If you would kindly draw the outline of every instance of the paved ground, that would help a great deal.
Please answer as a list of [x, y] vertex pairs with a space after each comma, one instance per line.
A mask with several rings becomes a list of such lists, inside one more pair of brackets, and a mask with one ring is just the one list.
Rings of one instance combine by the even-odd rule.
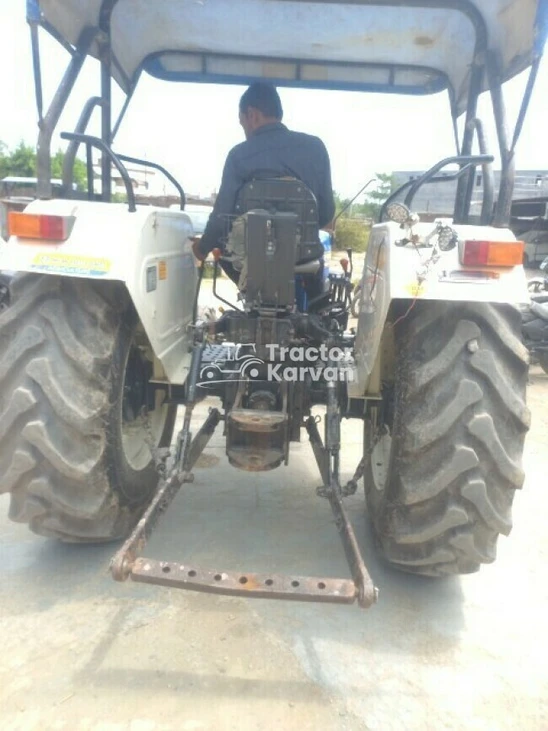
[[[548, 499], [545, 488], [548, 469], [548, 377], [533, 369], [529, 397], [534, 423], [526, 445], [527, 482], [515, 505], [515, 527], [510, 539], [501, 539], [498, 561], [475, 575], [435, 583], [396, 573], [377, 560], [365, 517], [362, 492], [349, 502], [352, 519], [380, 594], [379, 604], [367, 612], [349, 608], [220, 598], [113, 582], [108, 575], [108, 561], [115, 547], [73, 547], [36, 537], [24, 527], [6, 521], [7, 497], [0, 498], [0, 730], [48, 729], [126, 731], [257, 729], [415, 729], [548, 730], [548, 676], [546, 626], [548, 591], [546, 584]], [[259, 477], [230, 470], [225, 460], [220, 437], [209, 446], [194, 484], [180, 494], [149, 547], [150, 554], [226, 568], [346, 576], [344, 555], [327, 505], [313, 495], [318, 480], [308, 445], [296, 445], [290, 467]], [[360, 428], [351, 421], [344, 426], [345, 471], [349, 476], [360, 456]], [[220, 282], [222, 294], [232, 300], [234, 292], [230, 281]], [[204, 305], [209, 303], [211, 282], [204, 282]]]
[[[350, 513], [381, 596], [378, 605], [366, 612], [351, 608], [221, 598], [113, 582], [106, 571], [113, 547], [73, 547], [40, 538], [6, 520], [7, 499], [0, 499], [0, 729], [38, 729], [128, 731], [256, 729], [413, 729], [548, 730], [548, 665], [546, 658], [548, 503], [545, 478], [548, 471], [548, 377], [534, 369], [529, 390], [534, 423], [526, 447], [527, 482], [515, 505], [515, 528], [510, 538], [501, 540], [498, 561], [475, 575], [436, 582], [398, 574], [377, 560], [365, 521], [362, 492], [350, 501]], [[220, 438], [210, 446], [194, 483], [179, 496], [148, 549], [155, 557], [182, 558], [225, 568], [334, 575], [346, 573], [342, 550], [327, 505], [313, 494], [318, 482], [308, 445], [296, 445], [291, 466], [260, 477], [228, 470]], [[346, 475], [354, 466], [360, 451], [358, 427], [350, 421], [345, 427]]]

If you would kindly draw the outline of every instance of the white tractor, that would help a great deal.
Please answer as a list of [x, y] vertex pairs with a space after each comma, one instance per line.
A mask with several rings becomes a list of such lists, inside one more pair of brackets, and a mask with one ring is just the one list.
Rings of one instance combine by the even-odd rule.
[[[497, 537], [510, 532], [512, 500], [523, 482], [522, 453], [530, 416], [525, 403], [528, 357], [520, 337], [520, 304], [528, 300], [521, 243], [508, 230], [516, 146], [542, 55], [548, 19], [547, 0], [377, 0], [329, 1], [241, 0], [192, 3], [179, 0], [31, 0], [28, 4], [38, 101], [42, 99], [38, 29], [50, 31], [71, 55], [67, 70], [48, 110], [39, 110], [38, 199], [10, 217], [10, 238], [0, 249], [0, 491], [11, 495], [10, 516], [40, 534], [72, 543], [127, 539], [112, 561], [113, 577], [214, 593], [371, 605], [378, 597], [343, 504], [363, 476], [367, 508], [382, 556], [398, 569], [432, 577], [471, 572], [495, 559]], [[262, 78], [281, 86], [419, 95], [448, 90], [457, 146], [455, 153], [394, 194], [384, 205], [380, 221], [373, 227], [360, 288], [357, 329], [349, 331], [350, 273], [333, 276], [329, 290], [308, 301], [299, 290], [301, 280], [319, 275], [321, 257], [316, 200], [299, 180], [249, 180], [239, 195], [236, 212], [245, 226], [239, 265], [246, 269], [246, 288], [217, 321], [204, 323], [197, 317], [200, 276], [191, 249], [192, 228], [182, 188], [162, 167], [181, 194], [181, 211], [136, 205], [126, 166], [144, 162], [116, 152], [115, 137], [127, 105], [116, 122], [111, 115], [111, 85], [114, 80], [130, 99], [142, 73], [173, 81], [247, 84]], [[307, 430], [322, 479], [318, 494], [330, 501], [349, 563], [352, 579], [266, 575], [198, 567], [190, 561], [160, 561], [139, 557], [157, 520], [184, 483], [218, 423], [223, 421], [228, 461], [236, 468], [259, 472], [289, 464], [290, 445]], [[61, 134], [68, 141], [63, 182], [65, 199], [51, 199], [50, 144], [62, 111], [87, 56], [101, 60], [101, 91], [86, 104], [75, 131]], [[458, 181], [453, 219], [425, 223], [412, 211], [415, 193], [432, 181]], [[343, 484], [339, 472], [342, 418], [354, 418], [364, 433], [364, 453], [352, 479]], [[493, 163], [477, 116], [478, 96], [489, 91], [498, 134], [502, 172], [500, 190], [494, 190]], [[514, 135], [507, 130], [502, 84], [527, 68], [531, 71]], [[89, 194], [78, 197], [72, 184], [72, 163], [79, 148], [87, 150]], [[192, 437], [194, 405], [209, 395], [221, 400]], [[226, 355], [228, 342], [253, 352], [253, 368], [245, 371]], [[110, 203], [113, 167], [126, 183], [128, 204]], [[471, 214], [471, 197], [477, 169], [483, 174], [482, 213]], [[94, 193], [92, 150], [101, 152], [101, 194]], [[85, 134], [94, 109], [101, 111], [101, 138]], [[177, 407], [185, 407], [183, 426], [171, 453]], [[220, 376], [209, 383], [199, 375], [214, 365]], [[325, 407], [323, 438], [318, 428], [317, 406]], [[215, 259], [230, 257], [230, 248], [220, 247]], [[437, 174], [451, 162], [457, 172]]]

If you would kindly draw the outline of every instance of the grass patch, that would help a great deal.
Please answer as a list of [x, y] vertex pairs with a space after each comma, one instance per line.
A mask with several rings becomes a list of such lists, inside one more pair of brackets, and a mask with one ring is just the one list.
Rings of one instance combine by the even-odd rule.
[[336, 230], [333, 245], [333, 250], [338, 251], [343, 251], [347, 249], [351, 249], [355, 252], [362, 253], [366, 252], [368, 244], [371, 229], [369, 225], [362, 220], [358, 219], [340, 218], [336, 224]]

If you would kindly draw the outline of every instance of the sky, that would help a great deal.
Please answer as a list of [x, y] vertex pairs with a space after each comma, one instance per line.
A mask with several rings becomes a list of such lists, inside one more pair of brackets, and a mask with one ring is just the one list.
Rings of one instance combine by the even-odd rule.
[[[323, 139], [331, 157], [333, 186], [343, 197], [352, 197], [374, 173], [398, 170], [421, 170], [454, 153], [454, 140], [446, 93], [425, 97], [412, 97], [344, 92], [286, 89], [280, 88], [285, 121], [290, 128], [317, 135]], [[189, 193], [207, 195], [218, 188], [225, 158], [230, 148], [244, 139], [238, 120], [238, 102], [244, 87], [161, 82], [144, 74], [113, 146], [116, 151], [158, 162], [170, 170]], [[38, 132], [31, 59], [29, 30], [25, 20], [25, 0], [0, 0], [0, 140], [12, 148], [21, 140], [35, 145]], [[517, 169], [548, 169], [548, 60], [542, 62], [536, 89], [517, 152]], [[99, 64], [88, 58], [56, 131], [72, 131], [85, 101], [92, 95], [99, 93]], [[68, 54], [43, 30], [41, 36], [45, 103], [51, 99], [68, 61]], [[505, 86], [509, 120], [515, 120], [527, 77], [521, 75]], [[497, 153], [496, 135], [491, 123], [487, 128], [492, 153]], [[490, 122], [490, 106], [484, 98], [480, 107], [480, 116]], [[114, 83], [114, 112], [121, 107], [123, 95]], [[65, 146], [56, 134], [53, 144], [53, 150]], [[99, 133], [98, 123], [88, 128], [90, 135]]]

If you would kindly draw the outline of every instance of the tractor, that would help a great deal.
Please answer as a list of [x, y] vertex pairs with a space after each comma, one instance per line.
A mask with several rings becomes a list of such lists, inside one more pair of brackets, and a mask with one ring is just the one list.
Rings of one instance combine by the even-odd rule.
[[[110, 563], [113, 578], [217, 594], [372, 606], [378, 595], [344, 504], [363, 478], [366, 507], [379, 552], [396, 569], [432, 578], [473, 572], [495, 559], [498, 535], [510, 533], [512, 500], [523, 482], [522, 454], [530, 417], [526, 404], [528, 354], [521, 340], [520, 304], [528, 301], [523, 262], [524, 246], [509, 230], [516, 147], [540, 65], [548, 24], [547, 0], [218, 0], [196, 3], [181, 0], [27, 0], [38, 108], [37, 199], [9, 216], [9, 239], [0, 246], [0, 492], [10, 494], [9, 516], [40, 535], [68, 542], [123, 541]], [[389, 197], [372, 229], [352, 322], [351, 267], [323, 278], [316, 199], [300, 180], [260, 178], [247, 181], [240, 191], [225, 239], [214, 253], [215, 274], [226, 259], [241, 268], [239, 294], [215, 320], [201, 319], [198, 305], [203, 271], [192, 254], [193, 230], [181, 184], [161, 165], [153, 165], [179, 190], [180, 210], [137, 205], [126, 165], [154, 164], [116, 150], [116, 135], [142, 75], [173, 82], [245, 84], [262, 79], [281, 87], [418, 95], [447, 92], [457, 149]], [[230, 469], [260, 473], [291, 468], [291, 444], [308, 435], [321, 481], [316, 493], [332, 507], [352, 578], [287, 576], [196, 566], [191, 559], [143, 557], [149, 536], [179, 490], [192, 480], [196, 461], [221, 423]], [[60, 133], [66, 143], [62, 197], [52, 195], [50, 141], [87, 57], [100, 61], [100, 93], [89, 98], [74, 130]], [[457, 180], [453, 217], [426, 223], [412, 211], [416, 192], [429, 182]], [[48, 108], [44, 109], [39, 34], [50, 33], [68, 52], [67, 70]], [[341, 420], [350, 418], [363, 433], [363, 455], [350, 481], [341, 479]], [[495, 191], [493, 162], [477, 107], [480, 94], [490, 94], [502, 169], [500, 187]], [[530, 70], [514, 133], [507, 128], [503, 83]], [[73, 164], [79, 150], [86, 151], [88, 193], [74, 191]], [[476, 172], [483, 174], [483, 203], [480, 213], [470, 212]], [[125, 183], [127, 203], [112, 203], [113, 169]], [[127, 99], [117, 120], [112, 113], [112, 83], [123, 90]], [[92, 154], [101, 154], [100, 192], [96, 191]], [[86, 133], [94, 112], [101, 116], [101, 136]], [[212, 404], [204, 424], [196, 425], [196, 405]], [[321, 281], [313, 297], [306, 283]], [[178, 407], [185, 412], [175, 435]]]

